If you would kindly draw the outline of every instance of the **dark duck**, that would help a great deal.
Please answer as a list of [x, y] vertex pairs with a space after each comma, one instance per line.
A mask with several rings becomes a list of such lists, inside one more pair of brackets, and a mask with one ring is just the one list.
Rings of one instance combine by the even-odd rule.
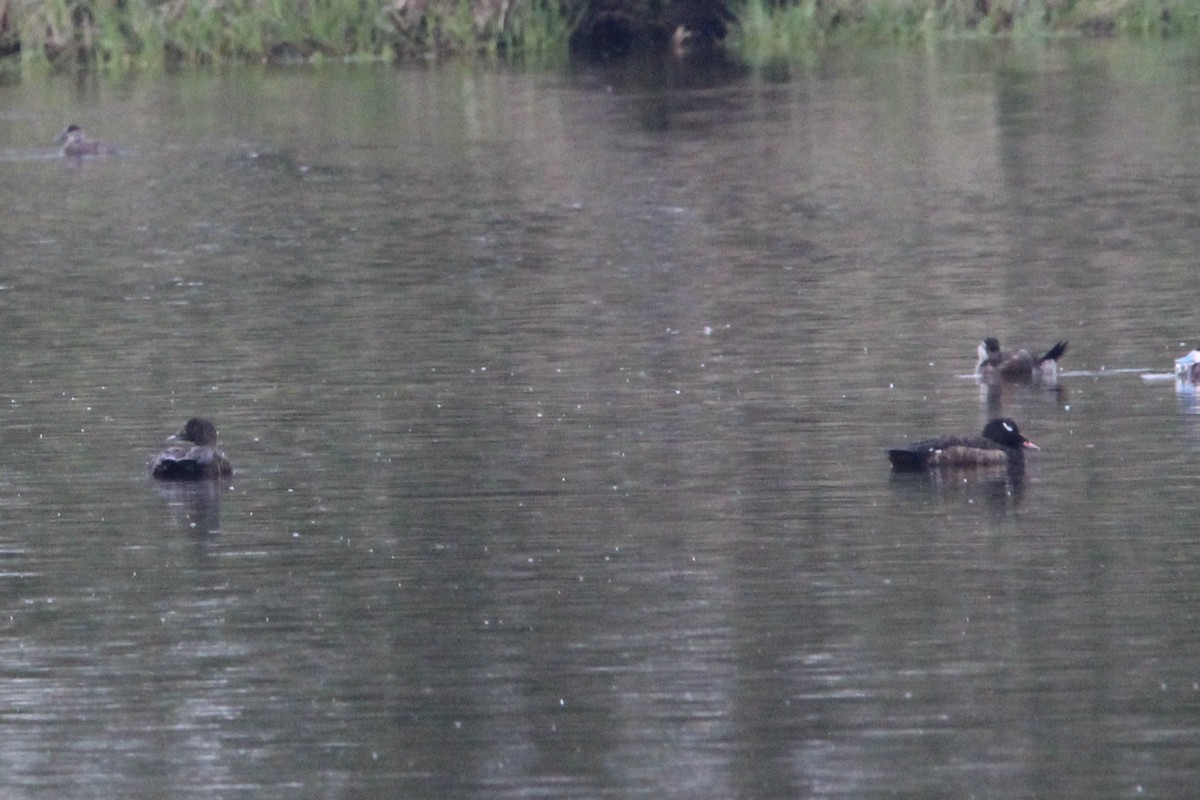
[[233, 468], [225, 455], [216, 449], [217, 429], [209, 419], [196, 417], [188, 420], [183, 430], [168, 439], [187, 443], [170, 446], [151, 461], [149, 469], [152, 478], [165, 481], [203, 481], [231, 477]]
[[1025, 349], [1005, 352], [1001, 350], [998, 338], [988, 336], [978, 347], [979, 360], [976, 370], [977, 377], [984, 380], [1004, 380], [1025, 382], [1038, 380], [1050, 383], [1057, 378], [1059, 360], [1067, 350], [1068, 341], [1059, 341], [1043, 355], [1037, 356]]
[[60, 133], [55, 142], [62, 145], [61, 153], [64, 157], [79, 158], [85, 156], [92, 156], [107, 155], [113, 152], [112, 148], [97, 141], [88, 138], [80, 126], [71, 123]]
[[1013, 470], [1024, 469], [1024, 449], [1041, 449], [1022, 434], [1014, 421], [1008, 418], [997, 418], [988, 422], [979, 436], [960, 437], [948, 436], [922, 440], [903, 448], [888, 450], [888, 456], [894, 471], [911, 472], [942, 468], [1003, 467]]

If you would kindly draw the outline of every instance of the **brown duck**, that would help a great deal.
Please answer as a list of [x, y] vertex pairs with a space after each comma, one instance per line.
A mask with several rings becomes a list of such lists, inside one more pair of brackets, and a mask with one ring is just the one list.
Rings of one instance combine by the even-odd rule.
[[1022, 434], [1014, 421], [1008, 418], [997, 418], [988, 422], [980, 435], [967, 437], [945, 436], [918, 441], [906, 447], [888, 450], [888, 456], [894, 471], [918, 471], [941, 468], [994, 467], [1003, 466], [1012, 469], [1024, 469], [1024, 449], [1041, 449]]

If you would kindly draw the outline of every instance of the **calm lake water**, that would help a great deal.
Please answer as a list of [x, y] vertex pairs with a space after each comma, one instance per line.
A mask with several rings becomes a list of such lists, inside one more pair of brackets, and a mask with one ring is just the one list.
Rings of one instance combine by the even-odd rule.
[[[1200, 56], [1193, 46], [1085, 42], [826, 53], [787, 74], [759, 76], [699, 66], [632, 62], [544, 77], [485, 70], [331, 66], [129, 78], [27, 77], [0, 85], [0, 332], [0, 796], [43, 798], [1193, 798], [1200, 775], [1200, 413], [1174, 382], [1143, 380], [1198, 343]], [[1019, 491], [984, 480], [894, 480], [883, 449], [917, 436], [973, 432], [1002, 411], [1041, 446]], [[153, 486], [144, 464], [195, 413], [215, 418], [236, 476], [221, 488]], [[968, 377], [984, 335], [1036, 349], [1071, 340], [1058, 391], [1015, 386], [992, 398]], [[115, 158], [59, 160], [49, 140], [71, 120], [121, 149]]]

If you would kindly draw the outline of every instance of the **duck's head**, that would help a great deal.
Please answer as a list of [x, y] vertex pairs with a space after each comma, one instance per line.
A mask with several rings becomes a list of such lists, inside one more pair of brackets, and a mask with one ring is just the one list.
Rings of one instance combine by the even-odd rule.
[[173, 440], [185, 441], [202, 446], [210, 446], [215, 444], [217, 439], [217, 430], [212, 422], [206, 418], [194, 417], [187, 421], [183, 429], [169, 438]]
[[80, 140], [84, 138], [84, 133], [82, 128], [75, 124], [70, 124], [58, 135], [54, 141], [59, 144]]
[[1038, 446], [1023, 435], [1013, 420], [1009, 418], [996, 418], [987, 423], [982, 433], [983, 437], [1000, 445], [1007, 448], [1041, 450]]

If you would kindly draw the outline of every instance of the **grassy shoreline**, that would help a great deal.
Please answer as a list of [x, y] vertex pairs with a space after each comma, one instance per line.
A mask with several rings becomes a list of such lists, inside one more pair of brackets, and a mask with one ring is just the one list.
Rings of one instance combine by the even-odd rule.
[[277, 0], [45, 0], [38, 2], [0, 0], [0, 58], [26, 65], [95, 68], [165, 68], [233, 63], [294, 63], [323, 61], [381, 61], [476, 57], [549, 62], [566, 57], [568, 37], [579, 16], [572, 0]]
[[797, 59], [830, 42], [876, 43], [970, 36], [1195, 36], [1200, 33], [1200, 5], [1192, 0], [736, 0], [686, 3], [667, 0], [199, 0], [0, 0], [0, 58], [23, 65], [110, 69], [165, 68], [231, 63], [280, 63], [331, 60], [427, 60], [481, 57], [548, 67], [565, 63], [573, 46], [602, 28], [603, 16], [631, 20], [640, 44], [667, 47], [689, 29], [686, 11], [701, 8], [722, 18], [722, 36], [705, 38], [701, 43], [725, 48], [734, 58], [753, 65]]
[[738, 23], [731, 29], [727, 45], [749, 63], [758, 64], [791, 60], [817, 46], [831, 42], [874, 43], [940, 39], [1014, 37], [1102, 37], [1125, 36], [1150, 37], [1197, 36], [1200, 32], [1200, 6], [1188, 0], [867, 0], [863, 2], [825, 2], [821, 0], [794, 0], [781, 5], [771, 0], [746, 0], [739, 6]]

